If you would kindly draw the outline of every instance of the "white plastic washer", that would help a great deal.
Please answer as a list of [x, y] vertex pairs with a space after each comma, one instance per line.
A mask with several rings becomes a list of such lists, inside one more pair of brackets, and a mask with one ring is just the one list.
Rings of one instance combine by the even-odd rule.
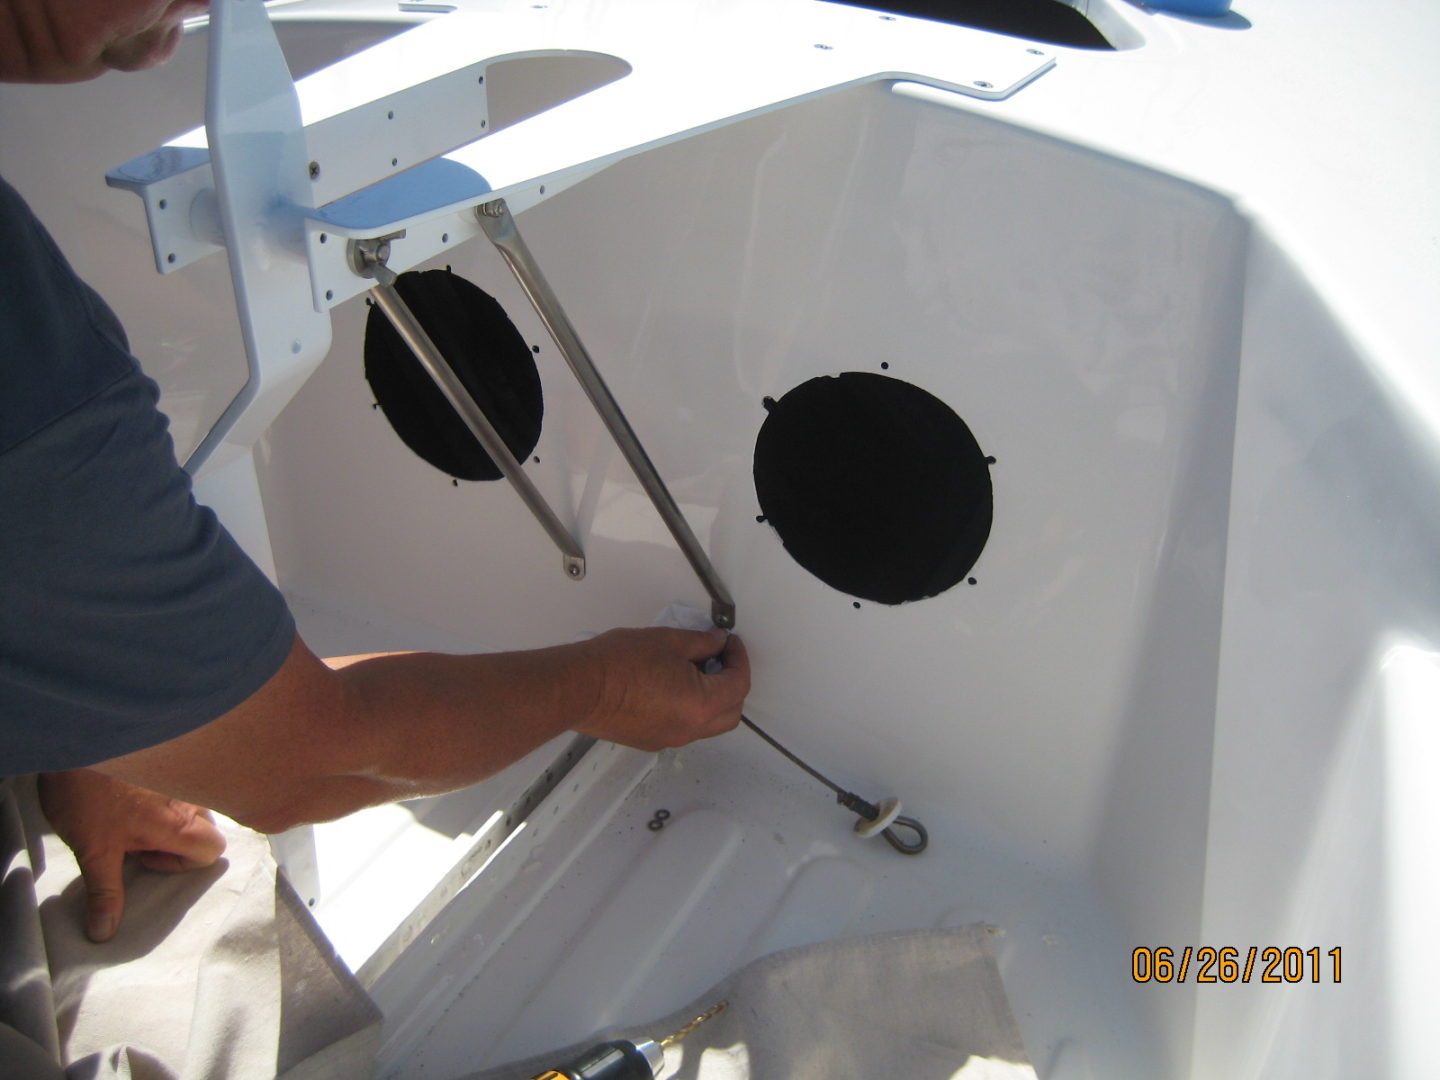
[[902, 802], [897, 798], [889, 797], [880, 801], [877, 806], [879, 813], [875, 821], [869, 821], [862, 818], [856, 821], [854, 828], [855, 833], [859, 836], [865, 838], [876, 836], [892, 824], [900, 814], [902, 809]]

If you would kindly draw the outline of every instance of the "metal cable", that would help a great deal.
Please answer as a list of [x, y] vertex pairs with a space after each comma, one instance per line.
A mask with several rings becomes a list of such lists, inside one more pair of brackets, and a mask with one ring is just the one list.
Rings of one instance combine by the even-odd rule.
[[[867, 821], [876, 821], [881, 814], [878, 808], [853, 792], [847, 791], [804, 761], [766, 732], [747, 716], [741, 715], [741, 721], [781, 754], [836, 794], [837, 802]], [[923, 852], [928, 845], [928, 830], [917, 820], [904, 816], [897, 816], [892, 824], [883, 830], [881, 834], [894, 849], [905, 854], [914, 855]], [[894, 831], [897, 826], [912, 832], [916, 839], [907, 841]]]

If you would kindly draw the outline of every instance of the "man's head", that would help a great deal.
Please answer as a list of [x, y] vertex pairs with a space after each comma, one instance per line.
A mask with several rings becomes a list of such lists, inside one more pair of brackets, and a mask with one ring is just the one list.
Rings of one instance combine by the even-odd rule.
[[152, 67], [169, 59], [180, 42], [182, 19], [205, 11], [208, 0], [0, 0], [0, 81], [33, 82], [73, 82], [93, 78], [110, 69], [129, 71]]

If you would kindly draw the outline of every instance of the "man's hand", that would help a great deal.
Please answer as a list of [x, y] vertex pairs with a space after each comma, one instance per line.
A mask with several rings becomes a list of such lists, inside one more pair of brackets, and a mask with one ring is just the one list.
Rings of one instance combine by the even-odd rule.
[[225, 840], [206, 810], [112, 778], [89, 769], [39, 775], [40, 805], [59, 837], [64, 840], [76, 856], [86, 891], [86, 934], [94, 942], [104, 942], [113, 937], [122, 917], [124, 901], [123, 863], [128, 853], [136, 853], [146, 868], [166, 872], [180, 872], [212, 865], [225, 850]]
[[[657, 628], [638, 630], [612, 630], [577, 646], [592, 653], [604, 675], [600, 697], [588, 718], [575, 731], [651, 752], [730, 731], [740, 722], [741, 710], [750, 686], [749, 663], [742, 640], [721, 630], [705, 632]], [[719, 658], [721, 669], [707, 674], [703, 662]]]

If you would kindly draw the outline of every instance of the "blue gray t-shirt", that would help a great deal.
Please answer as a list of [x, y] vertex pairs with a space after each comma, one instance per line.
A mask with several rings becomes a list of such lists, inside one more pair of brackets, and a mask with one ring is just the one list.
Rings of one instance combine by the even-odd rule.
[[175, 459], [155, 384], [141, 373], [115, 315], [76, 275], [16, 192], [0, 179], [0, 231], [7, 249], [0, 261], [0, 776], [83, 766], [151, 746], [195, 729], [244, 701], [280, 668], [293, 642], [295, 627], [282, 597], [205, 508], [195, 504], [187, 477]]

